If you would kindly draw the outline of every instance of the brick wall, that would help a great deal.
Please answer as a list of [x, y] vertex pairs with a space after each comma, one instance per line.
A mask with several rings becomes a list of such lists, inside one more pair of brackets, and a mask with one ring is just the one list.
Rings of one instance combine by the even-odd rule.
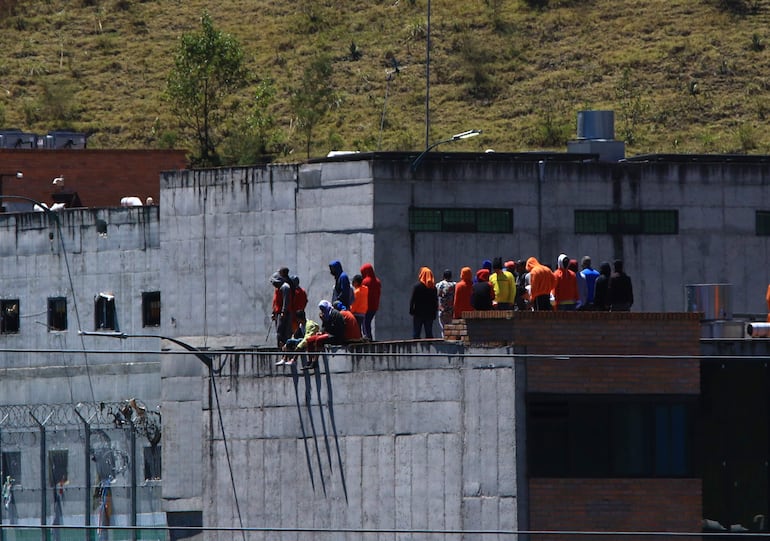
[[[616, 479], [611, 481], [599, 479], [532, 479], [529, 484], [530, 496], [530, 528], [534, 530], [626, 532], [635, 531], [699, 532], [701, 525], [700, 507], [701, 485], [700, 479]], [[564, 536], [559, 539], [575, 541], [584, 537]], [[613, 536], [601, 536], [604, 541]], [[556, 536], [548, 536], [552, 541]], [[621, 538], [627, 541], [629, 536]]]
[[[119, 207], [121, 198], [127, 196], [138, 196], [144, 203], [147, 197], [151, 197], [158, 203], [160, 195], [160, 172], [187, 168], [186, 152], [181, 150], [94, 150], [90, 149], [68, 150], [20, 150], [0, 149], [0, 173], [4, 173], [3, 184], [3, 193], [28, 197], [49, 204], [53, 201], [52, 194], [59, 189], [51, 184], [54, 177], [64, 176], [64, 190], [76, 191], [84, 207]], [[24, 179], [17, 179], [9, 174], [22, 170]]]
[[448, 339], [453, 339], [476, 345], [514, 345], [517, 352], [534, 355], [527, 361], [527, 388], [529, 392], [578, 393], [673, 393], [696, 394], [700, 393], [700, 315], [696, 313], [572, 312], [531, 312], [487, 311], [466, 313], [465, 320], [456, 320], [444, 331]]
[[[563, 394], [572, 393], [630, 394], [700, 394], [700, 314], [686, 313], [532, 312], [488, 311], [466, 313], [464, 320], [456, 320], [444, 331], [448, 338], [474, 345], [511, 345], [516, 353], [528, 355], [526, 362], [526, 392]], [[656, 531], [699, 532], [702, 516], [701, 479], [557, 479], [529, 478], [529, 528], [533, 530], [588, 531]], [[575, 541], [575, 536], [561, 538]]]

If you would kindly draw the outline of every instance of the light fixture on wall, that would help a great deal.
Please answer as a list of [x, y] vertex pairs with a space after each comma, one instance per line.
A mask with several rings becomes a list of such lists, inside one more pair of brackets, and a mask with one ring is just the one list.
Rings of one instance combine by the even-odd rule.
[[5, 212], [5, 208], [3, 202], [3, 179], [6, 177], [12, 177], [20, 179], [24, 176], [22, 171], [19, 170], [13, 173], [0, 173], [0, 212]]

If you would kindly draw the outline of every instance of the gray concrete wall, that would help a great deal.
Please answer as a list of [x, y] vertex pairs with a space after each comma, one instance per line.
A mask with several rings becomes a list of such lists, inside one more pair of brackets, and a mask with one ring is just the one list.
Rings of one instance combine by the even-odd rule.
[[[414, 344], [371, 345], [371, 355], [347, 353], [344, 349], [325, 357], [329, 372], [292, 375], [290, 370], [273, 367], [271, 356], [246, 354], [227, 362], [224, 377], [217, 378], [222, 417], [234, 473], [236, 494], [245, 527], [285, 528], [462, 529], [517, 529], [518, 485], [526, 481], [517, 473], [516, 367], [503, 350], [486, 350], [504, 357], [466, 356], [457, 347]], [[237, 509], [215, 406], [205, 412], [203, 439], [211, 445], [204, 457], [204, 525], [238, 525]], [[265, 534], [264, 539], [274, 539], [282, 534]], [[298, 534], [302, 538], [314, 538], [314, 534]]]
[[[114, 401], [135, 397], [149, 403], [157, 403], [160, 397], [159, 362], [157, 354], [133, 354], [132, 350], [158, 350], [158, 340], [124, 341], [81, 337], [78, 330], [94, 331], [94, 299], [101, 291], [115, 294], [117, 318], [121, 330], [130, 333], [142, 333], [141, 292], [160, 290], [158, 208], [154, 207], [133, 208], [66, 210], [57, 214], [58, 226], [53, 216], [42, 213], [0, 214], [0, 260], [4, 274], [0, 286], [0, 299], [19, 299], [20, 328], [18, 333], [0, 334], [0, 349], [29, 351], [4, 351], [0, 358], [3, 376], [0, 380], [0, 405], [27, 404], [61, 404], [83, 402]], [[49, 331], [47, 327], [47, 307], [48, 297], [67, 297], [68, 327], [66, 331]], [[107, 222], [107, 236], [100, 236], [96, 230], [97, 219]], [[117, 354], [83, 353], [98, 349], [113, 351]]]
[[[169, 281], [165, 291], [164, 331], [180, 336], [207, 336], [209, 344], [272, 345], [274, 336], [267, 340], [272, 289], [268, 282], [269, 274], [284, 264], [300, 277], [309, 294], [311, 318], [318, 301], [330, 295], [333, 281], [328, 271], [329, 260], [340, 259], [351, 278], [365, 262], [372, 262], [383, 283], [382, 304], [374, 325], [376, 339], [397, 339], [411, 336], [408, 298], [421, 266], [429, 266], [437, 277], [448, 267], [457, 275], [463, 265], [477, 270], [485, 258], [524, 259], [533, 256], [555, 267], [558, 255], [563, 252], [576, 259], [589, 254], [598, 268], [600, 261], [623, 258], [636, 290], [635, 311], [680, 311], [685, 307], [684, 285], [696, 283], [733, 283], [733, 312], [743, 314], [764, 312], [767, 278], [755, 269], [765, 267], [769, 257], [767, 238], [755, 236], [755, 211], [770, 209], [766, 188], [768, 172], [764, 163], [590, 162], [557, 160], [538, 165], [540, 155], [520, 155], [488, 161], [473, 154], [449, 160], [426, 159], [415, 174], [410, 169], [408, 160], [384, 157], [325, 163], [167, 173], [163, 176], [162, 221], [162, 266]], [[673, 209], [679, 212], [679, 235], [575, 235], [574, 226], [575, 209]], [[514, 233], [502, 235], [471, 233], [409, 233], [408, 207], [512, 208]]]

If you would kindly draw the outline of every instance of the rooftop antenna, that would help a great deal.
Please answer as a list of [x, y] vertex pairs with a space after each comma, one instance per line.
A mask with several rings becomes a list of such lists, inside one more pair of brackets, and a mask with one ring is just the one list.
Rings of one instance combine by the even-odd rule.
[[386, 72], [386, 87], [381, 120], [380, 131], [378, 141], [377, 150], [380, 151], [386, 113], [387, 102], [390, 84], [395, 76], [400, 73], [400, 65], [394, 56], [390, 55], [390, 62], [393, 68], [393, 69]]

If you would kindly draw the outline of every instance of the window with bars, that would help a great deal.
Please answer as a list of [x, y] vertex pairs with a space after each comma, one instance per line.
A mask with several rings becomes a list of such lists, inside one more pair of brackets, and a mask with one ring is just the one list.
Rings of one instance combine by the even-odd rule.
[[576, 234], [616, 234], [635, 235], [639, 234], [654, 235], [673, 235], [678, 234], [678, 210], [637, 210], [629, 209], [627, 210], [576, 210], [574, 214], [574, 229]]
[[757, 236], [770, 236], [770, 211], [756, 211], [755, 220], [755, 231]]
[[477, 233], [513, 233], [513, 209], [467, 208], [426, 208], [410, 207], [409, 212], [409, 232], [445, 232], [454, 233], [458, 232]]
[[65, 297], [52, 297], [48, 299], [47, 320], [48, 331], [62, 331], [67, 329], [67, 303]]
[[143, 327], [157, 327], [161, 325], [161, 295], [159, 291], [155, 291], [153, 292], [146, 292], [142, 293], [142, 315]]
[[113, 295], [106, 293], [101, 293], [95, 297], [94, 310], [94, 322], [95, 330], [99, 331], [104, 330], [118, 330], [115, 303], [115, 299]]
[[68, 481], [68, 450], [52, 450], [48, 452], [48, 466], [49, 486], [53, 487], [64, 484]]
[[162, 465], [161, 458], [162, 454], [160, 445], [144, 447], [143, 451], [144, 465], [144, 480], [158, 480], [162, 479]]
[[2, 299], [0, 302], [0, 333], [6, 334], [13, 333], [18, 333], [20, 329], [20, 310], [19, 299]]
[[528, 457], [531, 476], [536, 477], [593, 477], [597, 478], [630, 477], [652, 478], [656, 477], [683, 478], [695, 476], [695, 403], [690, 396], [673, 395], [664, 397], [652, 395], [636, 395], [632, 397], [616, 397], [605, 395], [578, 395], [548, 396], [535, 394], [528, 397], [527, 406]]
[[22, 482], [21, 457], [21, 451], [3, 451], [1, 457], [2, 460], [0, 476], [2, 479], [3, 483], [10, 477], [11, 481], [11, 485], [20, 485]]

